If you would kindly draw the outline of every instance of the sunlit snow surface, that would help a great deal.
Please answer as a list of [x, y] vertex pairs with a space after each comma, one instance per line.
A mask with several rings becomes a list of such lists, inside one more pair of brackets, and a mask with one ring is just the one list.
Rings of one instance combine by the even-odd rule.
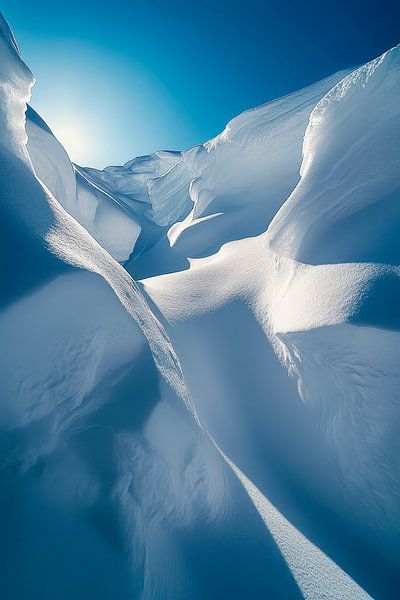
[[0, 328], [1, 532], [0, 591], [4, 599], [219, 599], [234, 598], [331, 599], [398, 598], [400, 563], [399, 309], [400, 49], [396, 47], [363, 67], [338, 73], [308, 88], [239, 115], [213, 141], [181, 152], [162, 151], [99, 171], [74, 165], [40, 116], [27, 106], [33, 79], [4, 20], [0, 18], [0, 253], [1, 279]]

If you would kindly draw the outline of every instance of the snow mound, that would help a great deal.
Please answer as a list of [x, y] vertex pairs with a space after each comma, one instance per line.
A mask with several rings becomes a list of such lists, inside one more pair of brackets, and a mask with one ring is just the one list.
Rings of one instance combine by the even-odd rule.
[[149, 205], [145, 213], [147, 217], [158, 225], [165, 226], [174, 222], [190, 205], [188, 190], [188, 168], [183, 154], [179, 152], [160, 151], [152, 155], [138, 157], [128, 162], [122, 167], [107, 167], [103, 172], [95, 169], [85, 169], [93, 180], [106, 186], [110, 193], [118, 195], [126, 201], [127, 199], [133, 206], [137, 203], [144, 203]]
[[400, 83], [400, 47], [397, 46], [380, 57], [361, 67], [343, 79], [324, 96], [312, 112], [303, 143], [303, 160], [301, 170], [301, 180], [270, 226], [268, 236], [270, 245], [276, 252], [303, 262], [315, 264], [358, 261], [400, 264], [397, 240], [397, 225], [399, 217], [398, 199], [400, 184], [400, 159], [398, 149], [400, 130], [400, 108], [397, 100]]

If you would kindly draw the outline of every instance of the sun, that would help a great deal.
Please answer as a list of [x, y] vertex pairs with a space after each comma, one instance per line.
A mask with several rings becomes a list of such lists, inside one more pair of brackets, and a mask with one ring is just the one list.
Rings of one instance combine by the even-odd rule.
[[76, 119], [65, 117], [60, 121], [59, 121], [53, 129], [54, 134], [65, 149], [72, 161], [78, 164], [84, 164], [87, 160], [88, 153], [90, 150], [90, 136], [85, 134], [85, 128], [77, 123]]

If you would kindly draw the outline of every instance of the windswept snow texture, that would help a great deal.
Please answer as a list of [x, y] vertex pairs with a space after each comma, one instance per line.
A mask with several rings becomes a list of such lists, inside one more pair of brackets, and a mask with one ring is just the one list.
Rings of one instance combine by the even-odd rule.
[[365, 66], [339, 73], [300, 91], [237, 116], [213, 141], [181, 152], [161, 151], [100, 171], [75, 165], [40, 116], [28, 106], [33, 78], [4, 19], [0, 15], [0, 445], [0, 591], [5, 600], [214, 599], [397, 599], [400, 586], [400, 399], [399, 234], [400, 48], [394, 48]]

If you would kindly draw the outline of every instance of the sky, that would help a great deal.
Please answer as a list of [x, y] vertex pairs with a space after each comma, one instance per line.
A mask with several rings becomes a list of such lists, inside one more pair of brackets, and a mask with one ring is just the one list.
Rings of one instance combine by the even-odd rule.
[[35, 75], [36, 80], [31, 103], [66, 147], [73, 161], [82, 165], [102, 168], [108, 165], [122, 164], [134, 157], [161, 149], [179, 150], [207, 140], [219, 133], [231, 118], [243, 111], [305, 86], [343, 68], [364, 63], [400, 42], [400, 2], [390, 0], [302, 0], [112, 0], [108, 2], [87, 0], [1, 0], [0, 9], [12, 27], [24, 59]]

